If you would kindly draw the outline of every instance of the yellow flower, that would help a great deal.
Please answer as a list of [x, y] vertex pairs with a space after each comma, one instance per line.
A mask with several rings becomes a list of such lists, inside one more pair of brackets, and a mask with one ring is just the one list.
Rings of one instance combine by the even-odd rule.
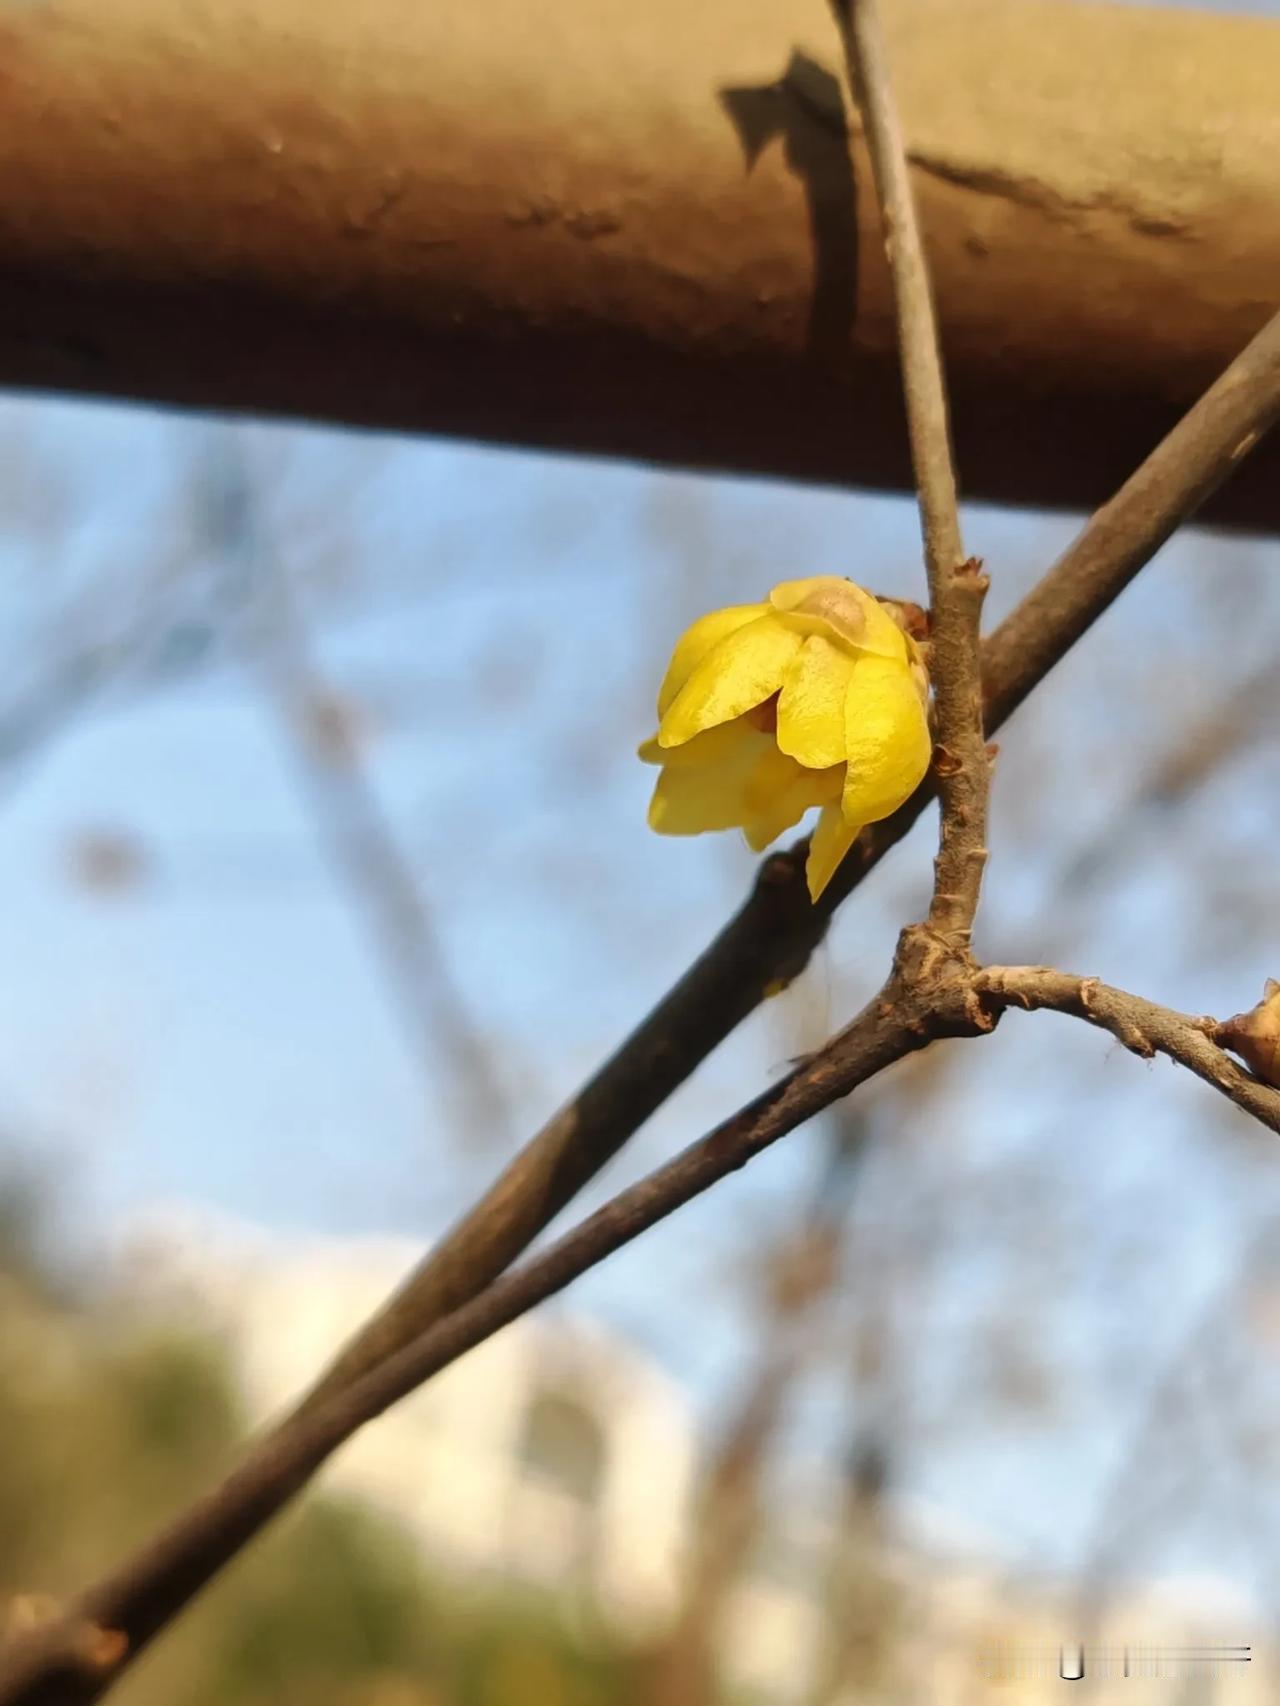
[[662, 766], [649, 809], [649, 826], [663, 834], [690, 834], [739, 827], [754, 850], [760, 851], [815, 806], [822, 808], [805, 866], [810, 894], [816, 902], [863, 826], [891, 815], [914, 791], [928, 768], [931, 749], [927, 720], [928, 680], [916, 645], [876, 599], [846, 579], [824, 576], [781, 583], [764, 602], [714, 611], [696, 621], [678, 641], [658, 697], [659, 732], [638, 750], [642, 760]]

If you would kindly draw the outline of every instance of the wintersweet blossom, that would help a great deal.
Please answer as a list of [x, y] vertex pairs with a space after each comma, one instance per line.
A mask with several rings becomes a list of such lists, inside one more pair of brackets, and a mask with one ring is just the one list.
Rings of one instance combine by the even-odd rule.
[[889, 816], [910, 796], [925, 774], [932, 750], [927, 718], [928, 681], [918, 648], [884, 605], [847, 579], [821, 576], [780, 583], [764, 602], [716, 610], [695, 621], [678, 640], [658, 696], [659, 731], [638, 749], [642, 760], [661, 766], [647, 818], [654, 831], [677, 835], [740, 827], [753, 850], [762, 850], [813, 807], [821, 808], [805, 865], [810, 896], [816, 902], [863, 826]]

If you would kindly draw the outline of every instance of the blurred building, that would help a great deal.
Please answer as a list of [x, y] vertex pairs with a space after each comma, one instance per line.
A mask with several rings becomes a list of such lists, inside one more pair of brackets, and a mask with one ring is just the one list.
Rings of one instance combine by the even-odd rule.
[[[389, 1412], [347, 1445], [325, 1472], [329, 1488], [367, 1499], [402, 1522], [433, 1562], [464, 1580], [523, 1584], [552, 1593], [568, 1612], [606, 1620], [629, 1639], [657, 1634], [677, 1611], [697, 1508], [695, 1492], [702, 1442], [688, 1397], [651, 1359], [599, 1324], [557, 1307], [516, 1322]], [[1248, 1613], [1211, 1582], [1112, 1598], [1088, 1617], [1060, 1584], [1012, 1580], [971, 1537], [952, 1535], [937, 1515], [903, 1509], [851, 1518], [847, 1492], [822, 1468], [802, 1469], [777, 1489], [751, 1558], [724, 1609], [717, 1646], [736, 1699], [765, 1706], [876, 1706], [928, 1700], [930, 1706], [982, 1706], [1061, 1699], [1063, 1642], [1087, 1639], [1098, 1693], [1139, 1706], [1146, 1700], [1203, 1706], [1232, 1697], [1240, 1676], [1258, 1685], [1275, 1676], [1273, 1655], [1255, 1639], [1251, 1665], [1178, 1671], [1171, 1651], [1192, 1642], [1248, 1641]], [[419, 1252], [402, 1240], [292, 1242], [173, 1215], [152, 1221], [128, 1240], [123, 1268], [129, 1285], [225, 1339], [254, 1425], [283, 1410], [412, 1266]], [[1133, 1648], [1129, 1676], [1121, 1676], [1125, 1644]]]
[[[466, 1356], [349, 1443], [327, 1470], [329, 1486], [366, 1497], [408, 1526], [429, 1556], [453, 1572], [541, 1583], [582, 1601], [628, 1629], [646, 1629], [667, 1617], [678, 1591], [680, 1558], [695, 1464], [696, 1436], [688, 1402], [678, 1387], [650, 1360], [598, 1324], [556, 1309], [522, 1319]], [[131, 1239], [126, 1259], [132, 1278], [225, 1336], [252, 1423], [264, 1422], [301, 1393], [342, 1343], [402, 1279], [421, 1253], [406, 1242], [386, 1239], [285, 1244], [233, 1229], [194, 1228], [179, 1219], [154, 1222]]]

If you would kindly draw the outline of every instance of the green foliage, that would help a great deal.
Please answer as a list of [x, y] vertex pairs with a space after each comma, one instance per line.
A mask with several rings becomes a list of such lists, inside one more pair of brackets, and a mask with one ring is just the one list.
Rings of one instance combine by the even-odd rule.
[[428, 1674], [442, 1631], [420, 1563], [408, 1542], [391, 1524], [360, 1506], [330, 1499], [310, 1501], [291, 1517], [236, 1572], [216, 1609], [222, 1629], [209, 1695], [209, 1701], [341, 1697], [342, 1685], [354, 1683], [370, 1671]]

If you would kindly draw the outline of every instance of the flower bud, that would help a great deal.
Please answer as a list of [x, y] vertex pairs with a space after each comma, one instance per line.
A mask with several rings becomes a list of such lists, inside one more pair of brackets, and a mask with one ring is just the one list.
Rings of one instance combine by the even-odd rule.
[[1268, 978], [1262, 999], [1249, 1013], [1239, 1014], [1219, 1025], [1215, 1033], [1217, 1042], [1240, 1056], [1257, 1075], [1271, 1085], [1280, 1088], [1280, 982]]
[[880, 600], [845, 578], [817, 576], [780, 583], [761, 602], [710, 612], [685, 631], [675, 647], [658, 696], [658, 731], [639, 751], [643, 761], [661, 766], [649, 812], [650, 826], [662, 834], [691, 834], [738, 826], [757, 852], [813, 809], [820, 809], [805, 865], [809, 891], [816, 902], [863, 826], [889, 816], [912, 794], [928, 768], [931, 746], [928, 718], [929, 681], [924, 657], [911, 629], [924, 627], [923, 613], [904, 603]]

